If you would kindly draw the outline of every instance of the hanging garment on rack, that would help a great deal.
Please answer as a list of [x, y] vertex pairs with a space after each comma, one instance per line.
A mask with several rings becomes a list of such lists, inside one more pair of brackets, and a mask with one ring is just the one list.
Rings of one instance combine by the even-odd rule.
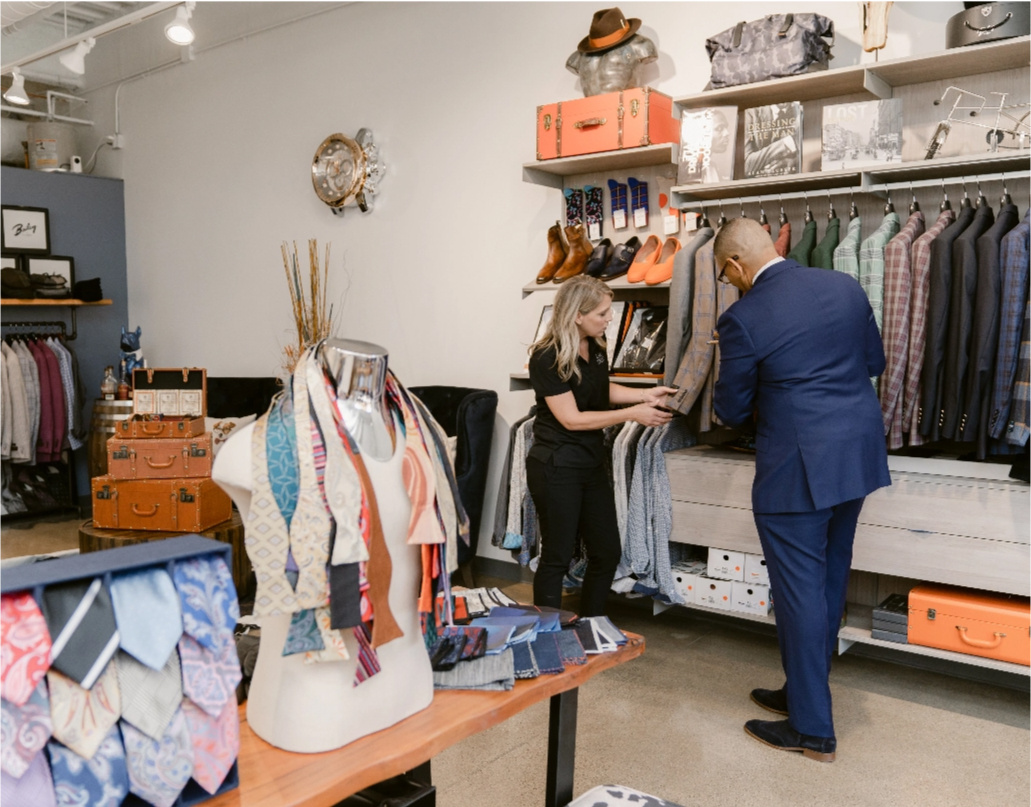
[[31, 441], [31, 416], [21, 362], [15, 351], [5, 343], [0, 342], [7, 369], [7, 385], [10, 390], [12, 426], [10, 456], [11, 461], [15, 463], [30, 463], [32, 458]]
[[1002, 285], [1000, 312], [999, 341], [996, 355], [990, 407], [989, 436], [995, 439], [1003, 439], [1009, 427], [1011, 402], [1019, 356], [1023, 308], [1029, 292], [1029, 242], [1031, 238], [1031, 211], [1027, 211], [1022, 221], [1001, 241], [1001, 263]]
[[[700, 403], [698, 428], [699, 432], [707, 432], [712, 430], [715, 425], [721, 425], [715, 413], [713, 402], [715, 386], [718, 376], [720, 364], [720, 348], [718, 340], [714, 340], [712, 364], [701, 395]], [[717, 302], [716, 321], [735, 302], [740, 298], [740, 291], [732, 284], [717, 283]]]
[[507, 529], [515, 439], [520, 428], [533, 417], [533, 406], [530, 413], [514, 423], [510, 429], [507, 454], [503, 471], [501, 476], [495, 508], [495, 518], [492, 536], [492, 545], [499, 548], [511, 548], [505, 546], [505, 538]]
[[858, 281], [859, 277], [859, 254], [861, 235], [861, 217], [857, 216], [849, 221], [845, 235], [833, 253], [832, 261], [833, 269], [851, 276]]
[[998, 347], [1002, 281], [1001, 262], [1001, 241], [1020, 221], [1018, 208], [1012, 204], [1004, 204], [1000, 208], [994, 224], [976, 241], [977, 267], [972, 327], [967, 374], [958, 439], [965, 441], [977, 441], [977, 459], [984, 459], [988, 452], [988, 427], [993, 365]]
[[859, 281], [871, 304], [878, 330], [882, 330], [884, 289], [884, 252], [886, 244], [901, 230], [899, 216], [893, 212], [888, 212], [873, 235], [862, 241], [859, 252]]
[[0, 459], [7, 462], [11, 457], [11, 448], [13, 440], [13, 429], [12, 400], [8, 376], [6, 355], [0, 354]]
[[61, 397], [54, 402], [62, 414], [59, 452], [70, 447], [70, 442], [69, 438], [71, 409], [74, 404], [74, 397], [73, 380], [71, 375], [70, 364], [54, 345], [52, 337], [41, 341], [41, 346], [52, 354], [60, 384]]
[[787, 258], [795, 261], [804, 266], [810, 266], [811, 257], [817, 241], [817, 225], [815, 221], [807, 221], [804, 227], [802, 235], [799, 241], [793, 249], [788, 253]]
[[953, 244], [973, 220], [974, 212], [971, 207], [963, 207], [955, 219], [931, 244], [925, 349], [920, 386], [920, 401], [916, 415], [920, 434], [932, 441], [940, 439], [943, 416], [941, 409], [944, 369], [948, 336], [949, 314], [949, 297], [951, 285]]
[[840, 220], [835, 217], [828, 220], [824, 236], [813, 249], [809, 261], [809, 265], [828, 270], [834, 270], [833, 255], [839, 244], [840, 226]]
[[941, 412], [941, 436], [946, 439], [959, 439], [963, 429], [962, 413], [972, 331], [977, 275], [977, 239], [993, 225], [995, 218], [991, 206], [984, 202], [975, 209], [973, 221], [955, 240], [952, 251], [952, 272], [949, 299], [949, 310]]
[[[631, 435], [645, 427], [633, 421], [627, 421], [623, 426], [614, 444], [612, 461], [613, 467], [613, 486], [617, 519], [617, 528], [620, 538], [621, 546], [625, 546], [626, 534], [626, 525], [630, 479], [628, 479], [626, 458]], [[617, 567], [616, 578], [624, 577], [627, 573]]]
[[695, 256], [691, 336], [674, 377], [673, 385], [680, 388], [669, 399], [671, 407], [684, 414], [689, 413], [703, 390], [712, 365], [713, 351], [713, 332], [716, 322], [716, 289], [717, 283], [713, 250], [714, 238], [701, 246]]
[[1010, 421], [1007, 437], [1009, 443], [1019, 446], [1027, 446], [1031, 432], [1031, 361], [1031, 301], [1025, 305], [1025, 311], [1016, 376], [1011, 396]]
[[696, 254], [700, 248], [714, 237], [714, 230], [710, 227], [701, 227], [689, 242], [678, 251], [674, 259], [673, 272], [669, 294], [669, 311], [667, 325], [666, 357], [663, 383], [668, 385], [672, 384], [685, 349], [690, 339], [692, 327], [692, 304], [694, 269]]
[[920, 434], [916, 414], [919, 404], [920, 380], [926, 341], [930, 259], [932, 242], [956, 219], [954, 210], [949, 208], [942, 211], [933, 225], [914, 241], [912, 249], [908, 353], [902, 403], [902, 432], [908, 432], [910, 445], [915, 446], [924, 443], [924, 437]]
[[17, 339], [10, 343], [10, 347], [17, 355], [21, 364], [26, 393], [26, 398], [29, 409], [30, 423], [31, 430], [29, 448], [31, 456], [29, 464], [36, 464], [36, 450], [40, 425], [41, 388], [39, 380], [38, 367], [33, 356], [24, 342]]
[[903, 412], [903, 391], [909, 348], [909, 324], [912, 290], [911, 262], [913, 241], [924, 233], [925, 225], [923, 212], [914, 211], [898, 234], [887, 243], [884, 250], [884, 307], [882, 336], [886, 357], [886, 365], [880, 384], [882, 414], [889, 449], [897, 449], [903, 446], [902, 416]]
[[790, 222], [785, 221], [780, 227], [777, 238], [774, 242], [775, 249], [781, 257], [787, 257], [790, 250], [791, 230], [791, 226]]
[[69, 447], [76, 451], [85, 445], [86, 432], [83, 427], [81, 413], [84, 402], [84, 392], [82, 383], [78, 373], [77, 360], [70, 348], [59, 339], [51, 337], [46, 342], [57, 358], [65, 394], [67, 438]]
[[[55, 445], [60, 446], [60, 433], [58, 429], [57, 412], [61, 405], [55, 406], [55, 402], [63, 401], [63, 395], [59, 388], [60, 380], [52, 354], [32, 339], [27, 346], [36, 363], [40, 381], [40, 426], [36, 454], [37, 463], [42, 463], [55, 461]], [[59, 459], [59, 450], [56, 455]]]

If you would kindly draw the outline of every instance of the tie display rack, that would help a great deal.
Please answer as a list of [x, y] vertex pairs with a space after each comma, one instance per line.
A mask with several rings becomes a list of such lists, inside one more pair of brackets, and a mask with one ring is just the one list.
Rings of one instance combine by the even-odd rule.
[[[85, 554], [62, 557], [5, 568], [0, 583], [0, 595], [29, 591], [37, 602], [41, 602], [43, 590], [49, 585], [101, 577], [108, 588], [113, 575], [164, 566], [171, 577], [175, 562], [202, 556], [220, 555], [228, 568], [232, 569], [232, 548], [223, 543], [196, 535], [185, 535], [156, 542], [135, 545]], [[216, 794], [208, 794], [198, 783], [191, 779], [175, 803], [175, 807], [190, 807], [204, 802], [239, 786], [238, 762], [234, 762]], [[147, 804], [142, 800], [130, 794], [125, 804]]]

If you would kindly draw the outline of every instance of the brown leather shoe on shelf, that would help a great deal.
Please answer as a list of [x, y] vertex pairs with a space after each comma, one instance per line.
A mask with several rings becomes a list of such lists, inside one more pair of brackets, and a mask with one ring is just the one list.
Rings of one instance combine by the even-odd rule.
[[582, 273], [594, 249], [586, 237], [582, 223], [565, 227], [565, 233], [569, 246], [568, 252], [562, 265], [555, 274], [553, 279], [556, 284]]
[[547, 258], [536, 279], [537, 284], [541, 284], [551, 281], [557, 271], [563, 264], [567, 253], [561, 237], [561, 228], [557, 221], [556, 224], [549, 228], [547, 235], [548, 247]]
[[628, 271], [627, 278], [628, 283], [638, 283], [644, 281], [649, 270], [655, 263], [661, 251], [662, 242], [656, 235], [652, 234], [647, 239], [637, 254]]
[[656, 285], [664, 282], [668, 282], [672, 279], [674, 258], [676, 254], [681, 248], [681, 244], [677, 238], [669, 237], [665, 242], [655, 262], [645, 275], [645, 281], [647, 285]]

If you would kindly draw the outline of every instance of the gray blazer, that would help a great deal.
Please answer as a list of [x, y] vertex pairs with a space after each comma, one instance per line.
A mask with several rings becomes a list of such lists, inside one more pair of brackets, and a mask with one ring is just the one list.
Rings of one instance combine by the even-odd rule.
[[695, 255], [699, 248], [714, 237], [714, 231], [710, 226], [697, 229], [694, 238], [679, 251], [674, 259], [673, 272], [669, 295], [669, 311], [667, 323], [667, 336], [664, 378], [663, 383], [668, 386], [673, 383], [684, 352], [690, 340], [692, 325], [692, 312], [693, 282]]

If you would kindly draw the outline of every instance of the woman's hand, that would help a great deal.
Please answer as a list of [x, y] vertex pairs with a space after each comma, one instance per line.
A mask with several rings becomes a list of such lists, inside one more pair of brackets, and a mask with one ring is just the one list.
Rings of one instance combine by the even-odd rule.
[[667, 397], [678, 392], [677, 388], [661, 386], [656, 387], [643, 390], [642, 395], [641, 402], [654, 406], [668, 406]]
[[633, 420], [642, 425], [648, 427], [660, 426], [669, 423], [672, 419], [672, 413], [663, 409], [657, 408], [657, 405], [650, 403], [640, 403], [627, 410]]

